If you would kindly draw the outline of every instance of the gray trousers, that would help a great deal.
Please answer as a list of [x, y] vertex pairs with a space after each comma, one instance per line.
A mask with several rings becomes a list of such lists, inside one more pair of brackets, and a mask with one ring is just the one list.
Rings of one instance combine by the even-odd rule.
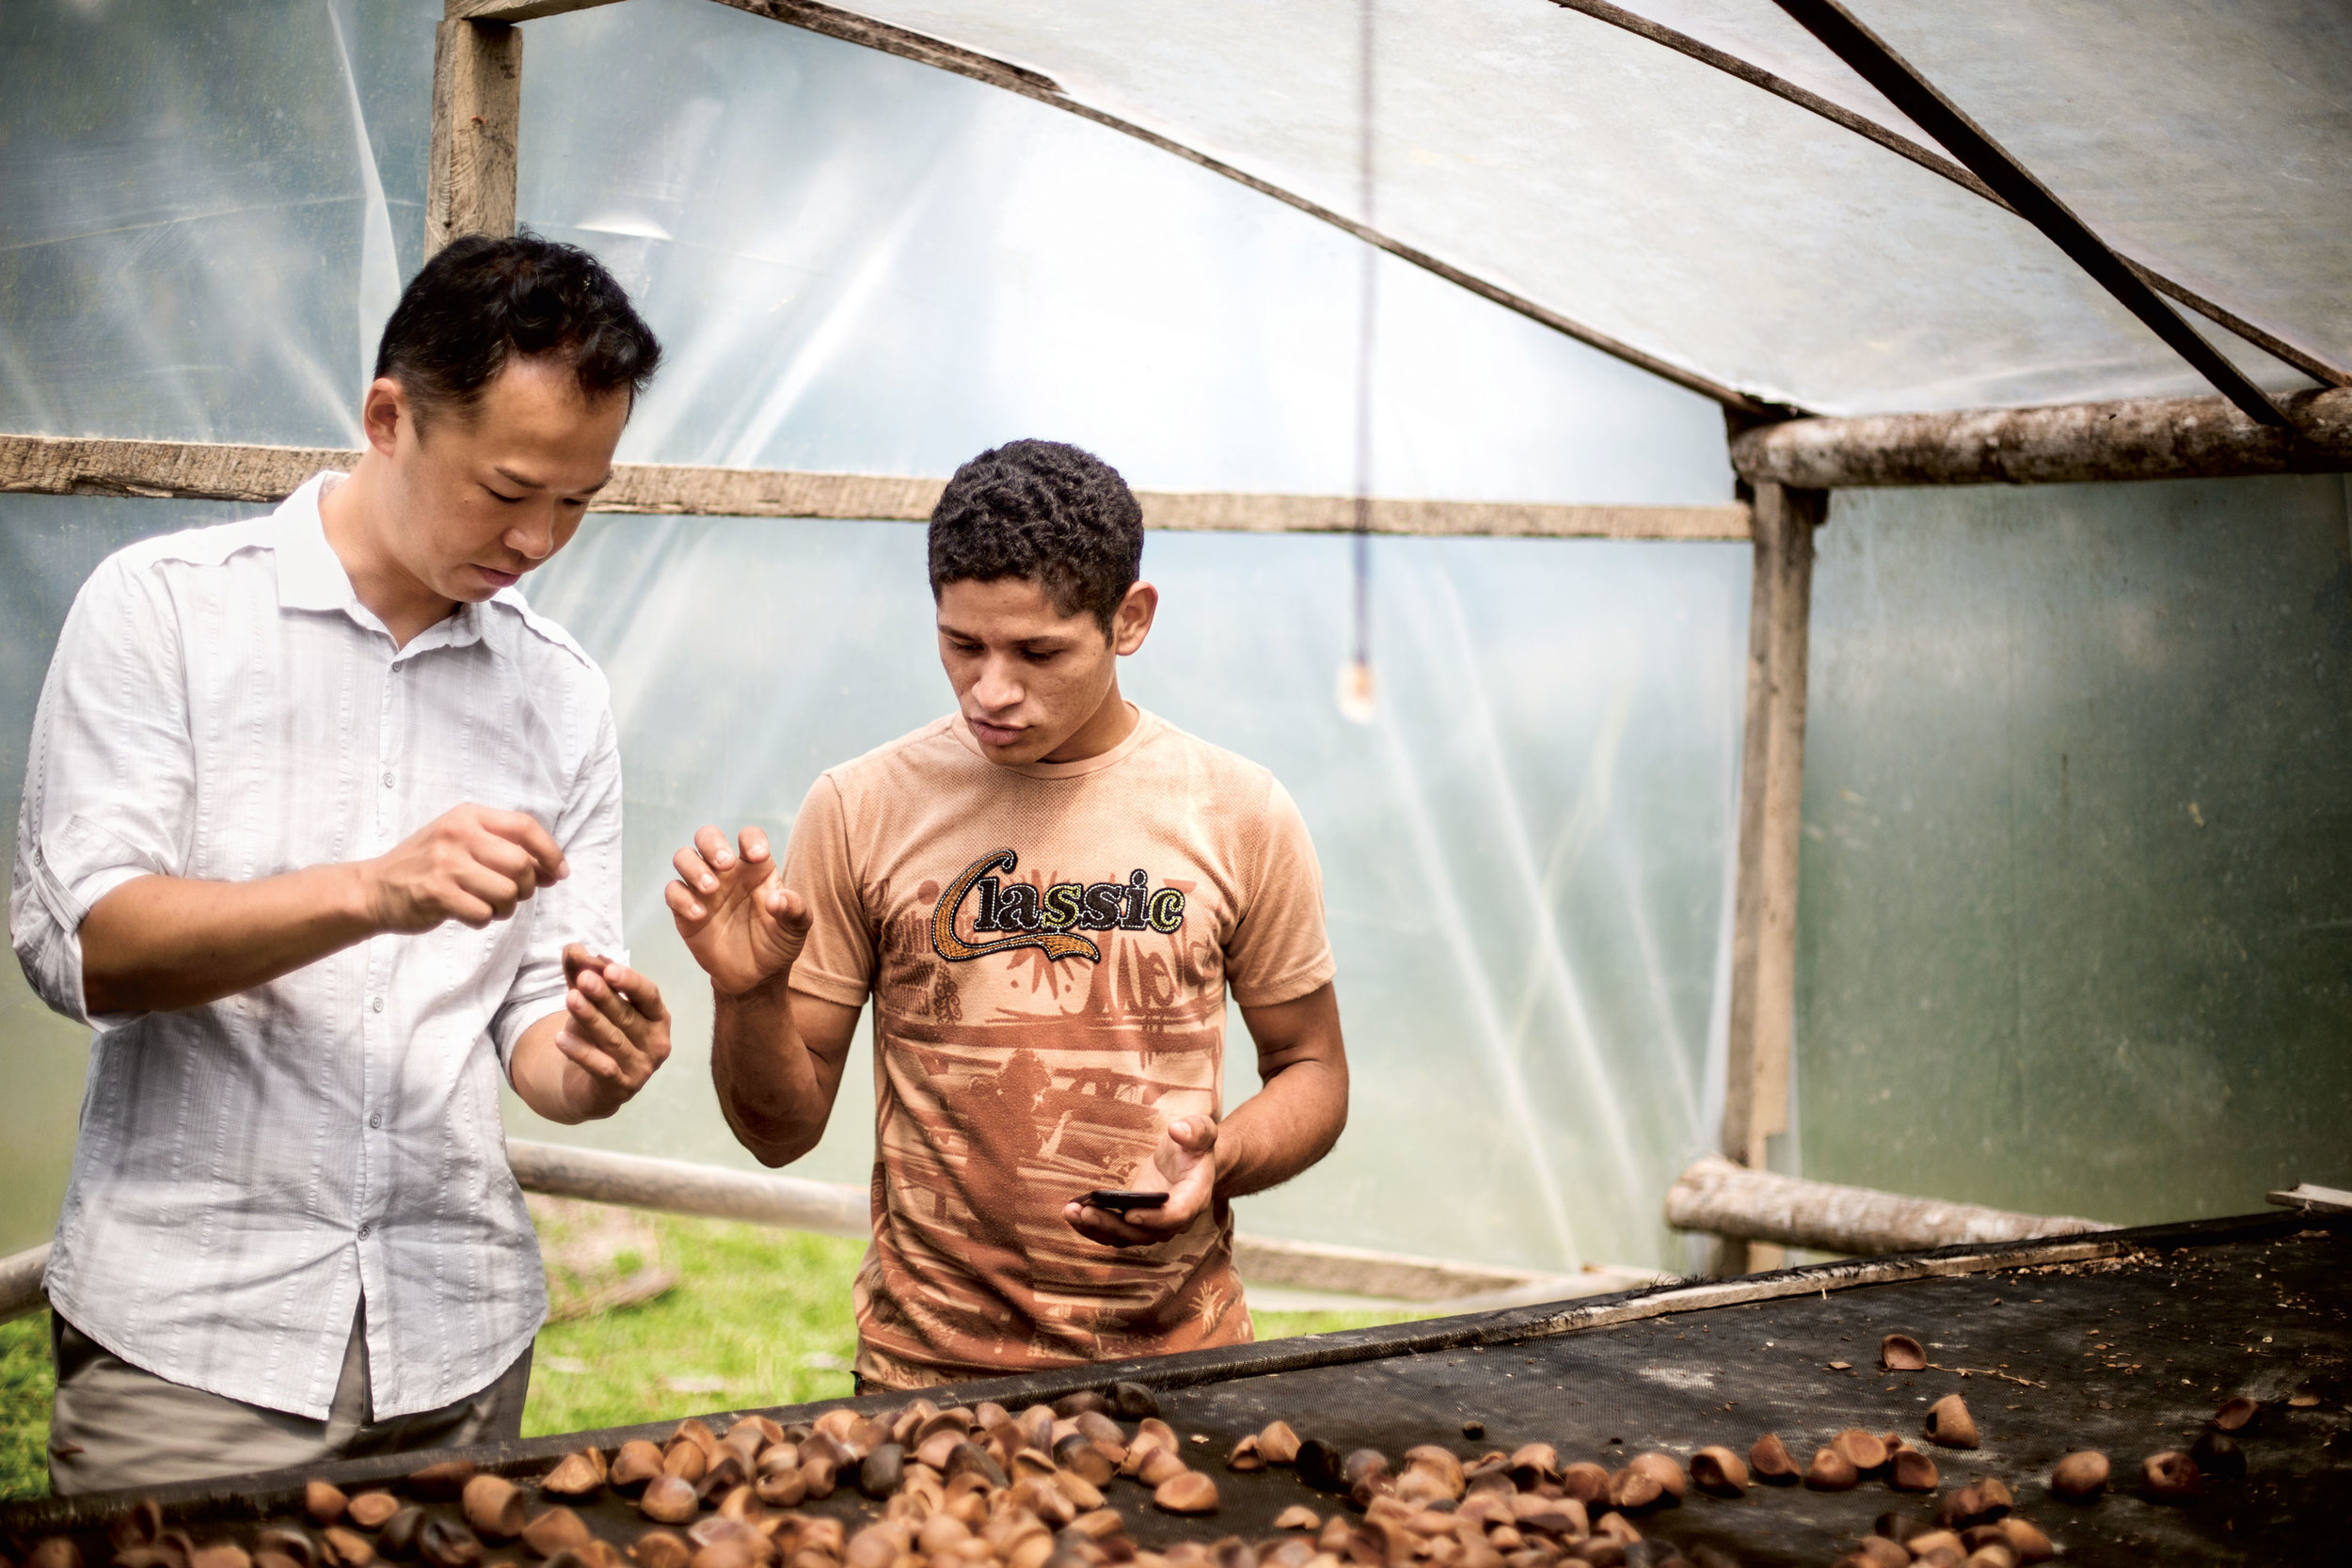
[[373, 1419], [363, 1316], [356, 1317], [329, 1414], [324, 1421], [268, 1409], [177, 1384], [121, 1360], [52, 1311], [52, 1343], [56, 1377], [49, 1446], [51, 1486], [57, 1495], [159, 1485], [222, 1475], [313, 1465], [336, 1459], [510, 1440], [519, 1437], [532, 1355], [529, 1348], [485, 1388], [442, 1407], [379, 1421]]

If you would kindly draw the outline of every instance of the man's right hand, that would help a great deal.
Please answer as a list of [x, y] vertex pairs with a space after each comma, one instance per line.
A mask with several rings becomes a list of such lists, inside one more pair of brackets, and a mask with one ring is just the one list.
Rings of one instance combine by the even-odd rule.
[[808, 911], [799, 895], [786, 889], [764, 832], [756, 827], [743, 829], [734, 847], [715, 827], [706, 826], [697, 831], [692, 847], [680, 849], [673, 859], [678, 879], [666, 886], [665, 895], [679, 933], [719, 993], [739, 996], [789, 969], [805, 942], [810, 922]]
[[543, 826], [526, 814], [489, 808], [469, 802], [442, 814], [382, 856], [357, 863], [368, 919], [377, 931], [421, 933], [453, 919], [478, 929], [509, 917], [540, 888], [568, 877], [568, 866], [561, 848]]

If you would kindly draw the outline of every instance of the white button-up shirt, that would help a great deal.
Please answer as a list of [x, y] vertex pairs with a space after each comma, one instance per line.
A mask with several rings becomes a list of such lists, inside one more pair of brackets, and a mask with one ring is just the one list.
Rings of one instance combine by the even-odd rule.
[[[525, 1028], [564, 1006], [560, 947], [570, 940], [620, 958], [621, 780], [607, 684], [586, 653], [511, 590], [452, 615], [401, 647], [358, 599], [322, 530], [320, 475], [268, 517], [141, 542], [104, 561], [76, 597], [49, 668], [31, 737], [10, 900], [12, 942], [32, 985], [51, 1006], [95, 1027], [76, 1155], [45, 1282], [53, 1305], [120, 1358], [176, 1382], [311, 1418], [326, 1416], [362, 1291], [376, 1418], [431, 1409], [480, 1390], [527, 1348], [546, 1310], [537, 1244], [501, 1143], [501, 1068]], [[483, 931], [452, 922], [421, 935], [380, 935], [245, 993], [175, 1013], [88, 1015], [77, 928], [97, 899], [140, 875], [237, 881], [380, 854], [449, 808], [468, 801], [532, 815], [565, 850], [571, 875]]]

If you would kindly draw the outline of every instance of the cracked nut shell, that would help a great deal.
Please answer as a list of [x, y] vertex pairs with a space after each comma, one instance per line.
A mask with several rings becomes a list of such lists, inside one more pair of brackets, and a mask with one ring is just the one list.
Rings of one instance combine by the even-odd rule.
[[1922, 1430], [1930, 1441], [1941, 1447], [1962, 1449], [1973, 1449], [1980, 1446], [1978, 1428], [1964, 1400], [1956, 1393], [1938, 1399], [1930, 1408]]
[[1885, 1336], [1881, 1343], [1880, 1361], [1883, 1370], [1898, 1371], [1925, 1370], [1927, 1362], [1921, 1343], [1915, 1338], [1905, 1334], [1897, 1333]]
[[1732, 1449], [1718, 1445], [1699, 1449], [1692, 1456], [1689, 1469], [1692, 1483], [1703, 1491], [1718, 1496], [1736, 1497], [1743, 1494], [1749, 1485], [1749, 1472], [1746, 1463]]
[[1775, 1433], [1768, 1433], [1755, 1442], [1749, 1452], [1749, 1465], [1754, 1475], [1760, 1481], [1778, 1483], [1795, 1481], [1799, 1475], [1799, 1469], [1781, 1437]]
[[2107, 1456], [2099, 1450], [2081, 1450], [2066, 1455], [2053, 1466], [2048, 1488], [2058, 1497], [2071, 1500], [2093, 1497], [2108, 1485], [2111, 1468]]

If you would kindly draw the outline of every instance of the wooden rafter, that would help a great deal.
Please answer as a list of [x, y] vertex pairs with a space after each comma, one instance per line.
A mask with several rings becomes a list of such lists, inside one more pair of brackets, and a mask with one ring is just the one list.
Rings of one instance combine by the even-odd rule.
[[[275, 503], [321, 468], [349, 469], [359, 454], [341, 450], [0, 435], [0, 492], [92, 495]], [[941, 479], [661, 465], [619, 465], [594, 510], [612, 513], [917, 522], [928, 519], [945, 483]], [[1602, 538], [1673, 541], [1744, 540], [1749, 537], [1748, 508], [1739, 503], [1685, 506], [1597, 505], [1387, 499], [1372, 503], [1371, 531], [1384, 534], [1449, 537]], [[1347, 532], [1356, 527], [1355, 500], [1340, 496], [1176, 492], [1138, 491], [1147, 527], [1169, 531]]]

